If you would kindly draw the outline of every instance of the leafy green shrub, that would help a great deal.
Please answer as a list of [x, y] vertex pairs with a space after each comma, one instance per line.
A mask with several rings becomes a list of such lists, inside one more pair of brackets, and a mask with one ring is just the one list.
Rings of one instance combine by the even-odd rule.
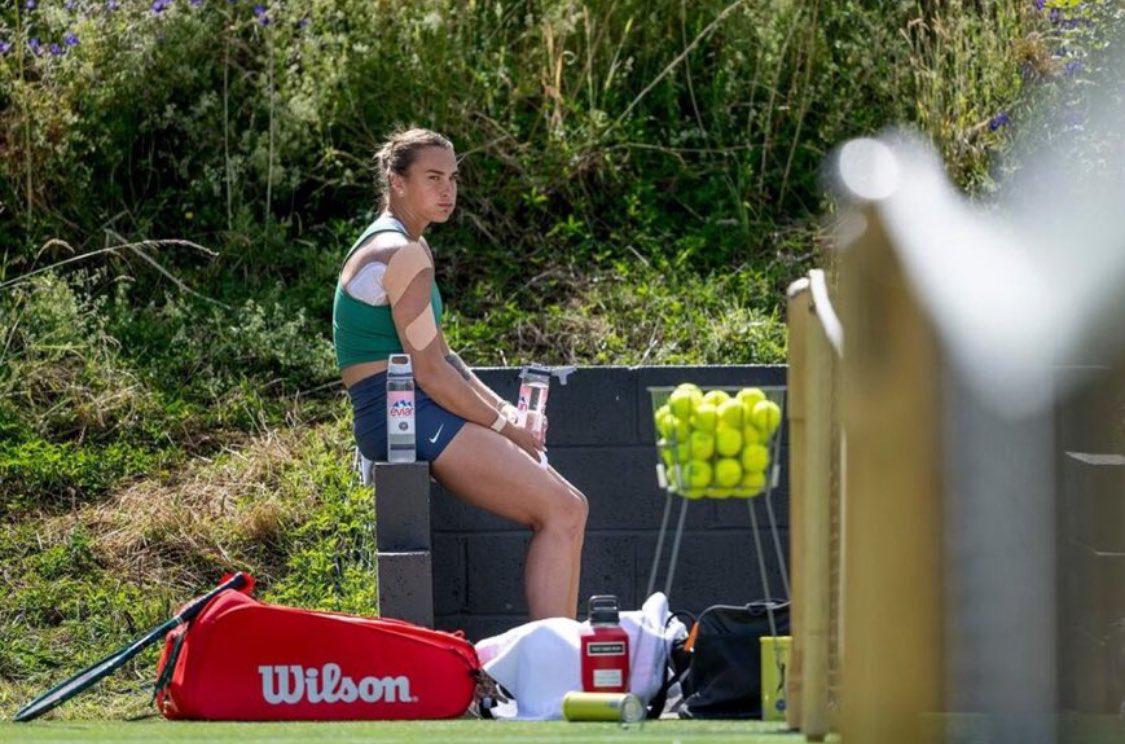
[[[1027, 31], [1024, 0], [943, 4], [940, 16], [929, 3], [793, 2], [703, 0], [686, 5], [675, 0], [560, 0], [527, 6], [491, 0], [469, 4], [448, 0], [393, 6], [361, 0], [319, 0], [305, 4], [268, 5], [264, 16], [241, 3], [123, 2], [117, 10], [79, 4], [74, 12], [54, 7], [1, 15], [15, 49], [0, 59], [0, 80], [11, 84], [4, 129], [26, 141], [0, 158], [14, 223], [42, 223], [35, 235], [81, 236], [113, 218], [118, 233], [151, 235], [173, 231], [222, 243], [232, 251], [217, 269], [254, 289], [296, 280], [293, 238], [334, 218], [353, 219], [373, 206], [370, 156], [391, 125], [411, 121], [449, 133], [463, 156], [464, 187], [459, 218], [442, 236], [462, 288], [518, 254], [532, 272], [577, 245], [583, 254], [622, 235], [648, 237], [645, 248], [661, 249], [688, 230], [713, 244], [700, 268], [737, 266], [748, 249], [767, 251], [773, 226], [818, 211], [817, 167], [825, 150], [847, 137], [867, 133], [904, 116], [918, 121], [942, 140], [972, 138], [973, 151], [955, 166], [970, 181], [984, 173], [980, 154], [996, 139], [977, 126], [983, 114], [1019, 93], [1011, 45]], [[24, 53], [28, 38], [62, 41], [69, 32], [80, 41], [61, 55]], [[70, 228], [37, 204], [65, 207]]]

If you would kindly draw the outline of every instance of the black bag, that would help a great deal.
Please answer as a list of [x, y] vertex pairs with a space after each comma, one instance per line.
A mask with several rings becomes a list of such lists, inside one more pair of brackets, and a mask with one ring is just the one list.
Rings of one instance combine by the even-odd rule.
[[[774, 635], [783, 636], [789, 634], [789, 602], [759, 601], [742, 606], [713, 605], [701, 613], [694, 629], [690, 667], [681, 680], [684, 698], [679, 715], [683, 718], [721, 718], [740, 719], [761, 718], [760, 637]], [[767, 608], [772, 607], [775, 634], [771, 630]]]

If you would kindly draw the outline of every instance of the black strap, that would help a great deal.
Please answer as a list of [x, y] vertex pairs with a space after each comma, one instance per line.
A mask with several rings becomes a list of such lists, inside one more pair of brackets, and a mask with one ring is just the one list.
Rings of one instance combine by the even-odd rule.
[[667, 696], [671, 686], [679, 681], [687, 671], [689, 667], [685, 667], [675, 672], [671, 677], [667, 679], [658, 691], [653, 697], [648, 708], [646, 716], [647, 719], [658, 719], [663, 712], [667, 700]]
[[[676, 670], [673, 661], [676, 643], [674, 641], [673, 648], [669, 654], [669, 664], [665, 664], [665, 681], [651, 699], [646, 715], [646, 719], [658, 719], [662, 713], [667, 701], [667, 696], [671, 686], [680, 681], [689, 668], [688, 663]], [[685, 624], [689, 631], [696, 621], [696, 617], [691, 613], [684, 611], [675, 611], [670, 614], [665, 623], [665, 630], [672, 620], [682, 617], [688, 620]], [[673, 669], [673, 673], [669, 676], [669, 666]]]
[[153, 687], [153, 696], [151, 702], [155, 703], [157, 695], [163, 690], [167, 688], [171, 681], [174, 669], [191, 624], [176, 638], [165, 665], [162, 669], [160, 674]]

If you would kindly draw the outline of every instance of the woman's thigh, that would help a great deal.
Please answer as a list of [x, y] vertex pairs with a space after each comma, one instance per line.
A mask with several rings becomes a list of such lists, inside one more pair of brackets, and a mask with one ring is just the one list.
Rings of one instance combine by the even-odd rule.
[[469, 504], [530, 527], [541, 527], [552, 514], [561, 512], [573, 518], [580, 516], [584, 520], [587, 508], [585, 496], [551, 467], [543, 468], [527, 453], [506, 437], [490, 429], [467, 421], [430, 467], [435, 477], [442, 485]]

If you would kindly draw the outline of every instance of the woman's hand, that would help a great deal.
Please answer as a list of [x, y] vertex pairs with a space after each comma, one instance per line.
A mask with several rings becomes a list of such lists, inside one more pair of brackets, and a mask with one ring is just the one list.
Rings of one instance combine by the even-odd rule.
[[541, 423], [537, 432], [533, 430], [534, 420], [530, 415], [524, 418], [521, 428], [533, 433], [540, 448], [545, 450], [546, 435], [548, 422], [545, 414], [539, 414]]
[[536, 434], [525, 428], [509, 423], [500, 431], [525, 451], [538, 463], [541, 459], [542, 447]]
[[540, 430], [540, 434], [539, 439], [540, 445], [545, 451], [546, 436], [548, 423], [547, 416], [543, 413], [542, 420], [542, 424]]

